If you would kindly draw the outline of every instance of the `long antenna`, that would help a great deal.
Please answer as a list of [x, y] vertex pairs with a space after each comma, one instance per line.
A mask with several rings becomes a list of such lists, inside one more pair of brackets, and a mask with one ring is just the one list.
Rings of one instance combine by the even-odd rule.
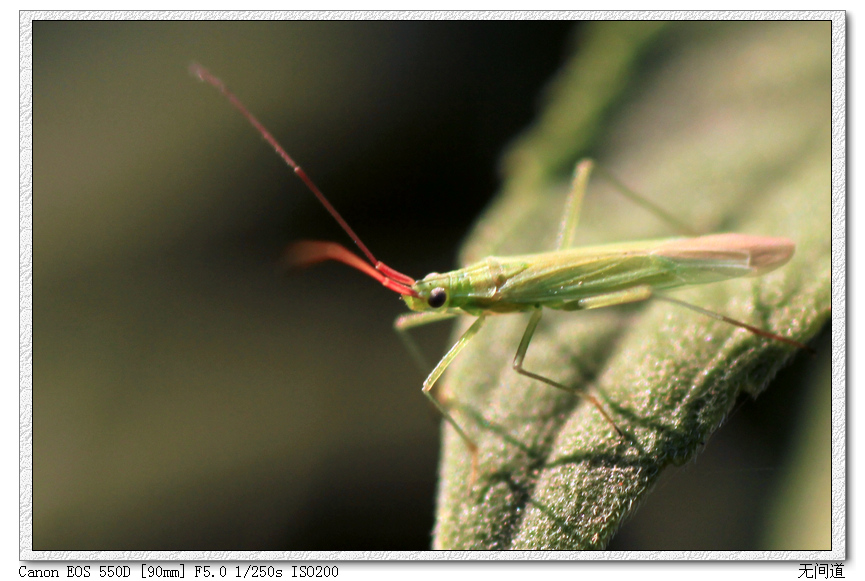
[[[272, 135], [245, 106], [226, 86], [221, 80], [213, 75], [201, 65], [194, 63], [189, 68], [191, 74], [216, 88], [243, 116], [260, 134], [302, 181], [354, 242], [366, 257], [375, 270], [381, 273], [385, 279], [398, 283], [400, 287], [409, 287], [415, 283], [414, 279], [393, 269], [375, 258], [372, 253], [304, 171], [288, 154]], [[341, 253], [335, 254], [331, 247], [327, 257], [318, 260], [332, 259], [339, 260], [364, 272], [370, 274], [367, 270], [358, 267], [356, 262], [349, 259], [343, 259]], [[404, 288], [398, 290], [392, 286], [385, 284], [389, 288], [403, 294], [417, 294], [409, 288], [407, 293]], [[372, 277], [382, 282], [377, 276]]]

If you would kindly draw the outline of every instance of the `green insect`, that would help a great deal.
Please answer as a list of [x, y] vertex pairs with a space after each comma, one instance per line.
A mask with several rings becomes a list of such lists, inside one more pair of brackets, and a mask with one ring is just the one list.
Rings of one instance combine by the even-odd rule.
[[[748, 276], [759, 276], [786, 264], [796, 247], [789, 239], [729, 233], [573, 248], [573, 242], [581, 205], [593, 164], [586, 159], [578, 164], [555, 249], [545, 253], [503, 257], [488, 257], [465, 268], [441, 274], [432, 273], [418, 281], [378, 261], [316, 186], [273, 137], [222, 82], [199, 65], [191, 65], [193, 75], [215, 87], [235, 106], [301, 179], [359, 248], [366, 260], [334, 242], [301, 241], [288, 248], [288, 262], [294, 266], [305, 266], [333, 259], [363, 272], [398, 294], [413, 312], [399, 316], [394, 326], [417, 361], [424, 360], [407, 333], [408, 329], [464, 315], [477, 317], [425, 379], [422, 391], [459, 434], [472, 454], [472, 483], [477, 471], [478, 447], [450, 412], [449, 406], [431, 394], [435, 383], [491, 315], [529, 312], [530, 318], [512, 363], [516, 372], [586, 399], [600, 412], [620, 438], [625, 436], [595, 397], [525, 369], [522, 363], [545, 308], [567, 311], [586, 310], [643, 301], [653, 298], [664, 300], [745, 329], [757, 335], [809, 350], [802, 343], [661, 294], [657, 291]], [[638, 201], [671, 222], [675, 220], [646, 200]], [[608, 176], [623, 194], [633, 198], [637, 195]]]

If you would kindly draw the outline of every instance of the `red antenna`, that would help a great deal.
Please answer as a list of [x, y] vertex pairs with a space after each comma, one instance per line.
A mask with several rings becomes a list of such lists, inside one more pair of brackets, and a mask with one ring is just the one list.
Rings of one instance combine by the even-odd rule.
[[375, 258], [371, 252], [303, 170], [287, 153], [271, 134], [232, 92], [228, 90], [224, 83], [199, 64], [193, 63], [189, 70], [193, 75], [216, 88], [233, 105], [273, 148], [276, 152], [303, 182], [365, 255], [370, 265], [341, 245], [333, 242], [302, 241], [289, 246], [286, 254], [289, 264], [293, 266], [307, 266], [326, 260], [336, 260], [361, 271], [382, 283], [386, 287], [395, 292], [405, 295], [418, 296], [411, 286], [415, 283], [414, 279], [395, 270]]

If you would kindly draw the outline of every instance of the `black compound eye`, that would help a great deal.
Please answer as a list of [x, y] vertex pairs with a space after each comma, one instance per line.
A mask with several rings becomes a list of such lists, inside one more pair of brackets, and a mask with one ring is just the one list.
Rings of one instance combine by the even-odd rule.
[[445, 289], [440, 287], [437, 287], [432, 290], [427, 301], [429, 306], [433, 308], [438, 308], [444, 305], [447, 299], [447, 293]]

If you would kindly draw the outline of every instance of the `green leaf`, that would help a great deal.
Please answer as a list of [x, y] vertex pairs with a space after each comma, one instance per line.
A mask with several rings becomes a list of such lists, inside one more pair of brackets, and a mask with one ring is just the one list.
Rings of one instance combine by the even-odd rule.
[[[464, 263], [478, 258], [546, 250], [553, 246], [572, 169], [578, 159], [589, 154], [619, 179], [703, 231], [729, 231], [793, 238], [798, 248], [789, 264], [765, 276], [697, 287], [674, 293], [677, 298], [807, 343], [828, 321], [830, 310], [830, 22], [660, 23], [600, 23], [584, 31], [571, 59], [551, 86], [546, 107], [537, 122], [506, 154], [504, 188], [463, 247]], [[743, 394], [757, 395], [793, 357], [808, 357], [794, 348], [661, 301], [573, 314], [547, 311], [525, 358], [526, 369], [597, 394], [629, 441], [622, 441], [594, 407], [570, 394], [516, 374], [510, 367], [528, 315], [494, 316], [452, 365], [441, 388], [457, 402], [456, 416], [480, 446], [480, 475], [470, 490], [470, 457], [462, 441], [446, 426], [435, 547], [453, 549], [602, 549], [652, 488], [664, 468], [693, 458]], [[578, 244], [670, 236], [670, 227], [594, 178], [591, 182], [580, 221]], [[468, 317], [456, 329], [455, 339], [471, 322]]]

